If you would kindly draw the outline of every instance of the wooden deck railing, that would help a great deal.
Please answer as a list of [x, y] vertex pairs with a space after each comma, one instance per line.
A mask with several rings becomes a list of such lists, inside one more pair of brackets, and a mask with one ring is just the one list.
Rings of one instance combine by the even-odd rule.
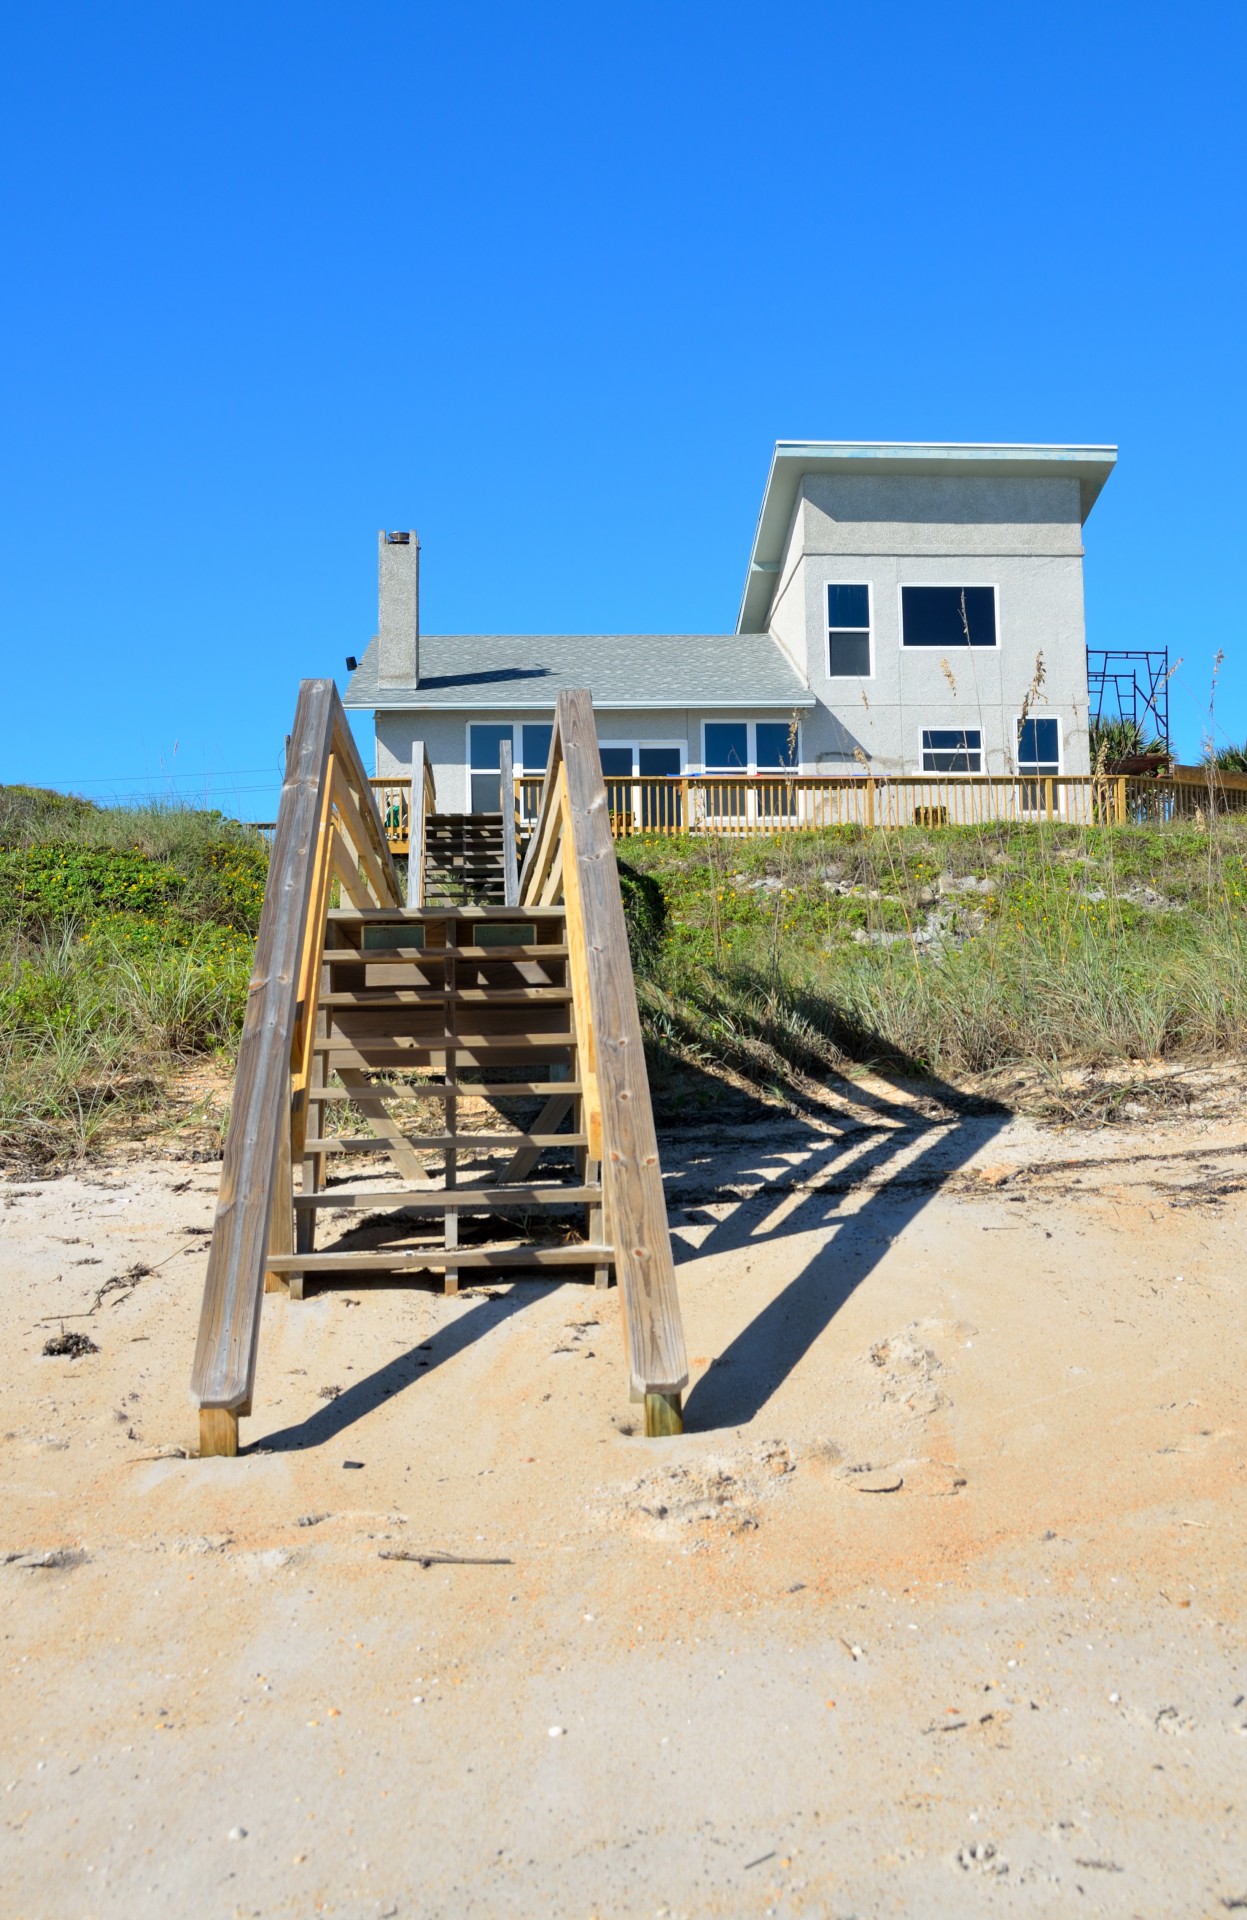
[[267, 1255], [294, 1251], [292, 1164], [302, 1153], [314, 1060], [315, 1008], [331, 888], [336, 879], [346, 900], [358, 908], [400, 906], [403, 896], [384, 829], [332, 679], [302, 682], [291, 737], [240, 1047], [192, 1378], [192, 1393], [200, 1408], [201, 1453], [236, 1454], [239, 1416], [249, 1412], [253, 1391]]
[[680, 1431], [680, 1395], [688, 1376], [670, 1239], [638, 1011], [591, 700], [586, 691], [559, 694], [548, 767], [531, 815], [532, 829], [519, 880], [520, 906], [564, 904], [589, 1158], [601, 1163], [608, 1237], [615, 1245], [633, 1397], [645, 1401], [647, 1434]]
[[409, 855], [415, 825], [417, 844], [423, 846], [422, 823], [434, 809], [434, 776], [423, 741], [415, 741], [412, 752], [412, 765], [421, 769], [421, 777], [414, 783], [416, 799], [413, 807], [413, 781], [411, 777], [373, 777], [369, 783], [391, 852], [401, 856]]
[[[612, 779], [605, 781], [612, 838], [621, 839], [640, 833], [741, 835], [845, 827], [896, 829], [911, 826], [971, 826], [1003, 821], [1030, 823], [1059, 822], [1085, 826], [1164, 822], [1247, 810], [1247, 776], [1183, 766], [1164, 778], [1125, 775], [892, 777], [718, 776]], [[393, 853], [409, 853], [410, 780], [389, 778], [373, 782]], [[522, 833], [535, 819], [543, 785], [541, 777], [525, 774], [514, 777], [516, 823]]]

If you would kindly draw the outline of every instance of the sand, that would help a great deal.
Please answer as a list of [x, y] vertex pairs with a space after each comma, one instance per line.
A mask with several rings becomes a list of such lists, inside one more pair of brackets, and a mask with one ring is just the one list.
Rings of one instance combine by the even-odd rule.
[[[616, 1297], [580, 1284], [473, 1287], [449, 1301], [426, 1285], [356, 1285], [265, 1304], [255, 1413], [239, 1460], [195, 1460], [189, 1372], [218, 1168], [166, 1158], [0, 1187], [0, 1301], [4, 1343], [0, 1879], [9, 1920], [134, 1916], [837, 1916], [1018, 1914], [1219, 1915], [1247, 1906], [1243, 1353], [1247, 1127], [1239, 1118], [1082, 1131], [963, 1111], [864, 1082], [733, 1127], [697, 1122], [662, 1143], [692, 1369], [684, 1438], [647, 1443], [627, 1398]], [[42, 1356], [62, 1324], [99, 1348], [82, 1358]]]

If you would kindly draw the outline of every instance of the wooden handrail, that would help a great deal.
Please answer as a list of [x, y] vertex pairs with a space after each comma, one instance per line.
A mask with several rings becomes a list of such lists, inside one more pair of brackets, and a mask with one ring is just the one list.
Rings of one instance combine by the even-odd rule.
[[301, 1150], [306, 1122], [305, 1094], [311, 1065], [315, 1006], [331, 880], [335, 873], [351, 894], [368, 906], [401, 906], [401, 888], [365, 772], [332, 679], [302, 682], [288, 755], [239, 1053], [192, 1377], [192, 1393], [200, 1408], [202, 1453], [235, 1453], [238, 1416], [251, 1407], [267, 1255], [290, 1247], [291, 1155]]
[[548, 767], [520, 881], [520, 904], [534, 906], [563, 898], [567, 917], [567, 939], [591, 1152], [595, 1124], [599, 1134], [605, 1204], [621, 1293], [633, 1393], [645, 1399], [647, 1433], [680, 1431], [679, 1397], [688, 1376], [668, 1223], [626, 929], [591, 700], [584, 690], [559, 694]]
[[510, 740], [504, 739], [500, 746], [500, 802], [502, 818], [502, 849], [504, 892], [504, 904], [511, 906], [517, 905], [519, 901], [516, 819], [517, 810], [513, 766], [513, 749]]
[[421, 909], [424, 905], [425, 847], [428, 817], [436, 810], [436, 796], [433, 770], [423, 741], [414, 741], [412, 751], [412, 774], [410, 784], [410, 814], [408, 826], [408, 904]]

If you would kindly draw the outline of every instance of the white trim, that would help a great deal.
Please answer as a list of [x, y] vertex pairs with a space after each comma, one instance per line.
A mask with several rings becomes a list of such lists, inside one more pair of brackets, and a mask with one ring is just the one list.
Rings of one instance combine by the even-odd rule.
[[[549, 723], [535, 718], [513, 723], [513, 763], [516, 774], [529, 776], [534, 775], [539, 771], [544, 775], [549, 757], [548, 749], [540, 769], [534, 768], [530, 770], [523, 765], [523, 748], [522, 735], [524, 726], [540, 726], [548, 724], [552, 738], [556, 723], [556, 715], [551, 711]], [[470, 724], [488, 724], [479, 722]]]
[[1039, 711], [1028, 712], [1024, 717], [1028, 720], [1048, 719], [1054, 721], [1057, 727], [1058, 751], [1055, 775], [1022, 768], [1019, 754], [1020, 742], [1019, 738], [1023, 715], [1015, 714], [1012, 741], [1012, 756], [1017, 777], [1028, 779], [1058, 778], [1064, 774], [1065, 747], [1064, 730], [1060, 713], [1046, 708]]
[[[756, 733], [757, 721], [736, 716], [734, 724], [746, 726], [748, 765], [741, 769], [715, 768], [707, 770], [705, 732], [707, 724], [733, 724], [733, 722], [701, 722], [701, 773], [720, 778], [753, 778], [758, 776]], [[797, 726], [797, 756], [793, 766], [781, 768], [767, 768], [760, 770], [763, 776], [782, 777], [786, 774], [801, 775], [804, 771], [802, 752], [802, 728]], [[768, 720], [765, 724], [776, 724]]]
[[[824, 623], [824, 662], [826, 678], [830, 681], [849, 683], [874, 680], [876, 659], [873, 581], [859, 578], [851, 580], [827, 579], [823, 581]], [[870, 669], [866, 675], [837, 674], [832, 671], [830, 647], [832, 633], [862, 633], [862, 628], [831, 628], [827, 591], [832, 586], [864, 586], [868, 594], [868, 624], [866, 628]]]
[[[738, 713], [743, 703], [758, 711], [788, 713], [797, 708], [812, 708], [819, 704], [816, 696], [806, 688], [780, 698], [756, 698], [724, 700], [686, 697], [643, 700], [613, 698], [594, 699], [599, 711], [632, 713], [650, 711], [711, 712]], [[502, 700], [495, 698], [477, 703], [458, 702], [422, 703], [417, 689], [401, 700], [386, 702], [374, 699], [342, 702], [348, 710], [409, 714], [422, 717], [429, 716], [485, 713], [505, 708], [513, 713], [535, 713], [552, 712], [559, 688], [540, 701]]]
[[474, 773], [500, 772], [500, 768], [474, 768], [471, 759], [471, 750], [470, 733], [473, 726], [492, 727], [501, 732], [509, 727], [512, 738], [512, 755], [514, 767], [516, 747], [514, 722], [469, 720], [465, 722], [464, 739], [465, 750], [463, 764], [464, 768], [470, 779]]
[[[688, 739], [643, 739], [639, 738], [621, 739], [598, 736], [598, 750], [629, 747], [633, 753], [632, 779], [647, 777], [639, 774], [639, 752], [644, 749], [677, 750], [680, 756], [680, 775], [686, 771], [688, 757]], [[607, 778], [622, 780], [624, 775], [607, 775]]]
[[[917, 777], [924, 779], [951, 779], [980, 777], [985, 773], [984, 727], [942, 727], [934, 725], [922, 726], [920, 723], [917, 764]], [[938, 770], [927, 770], [923, 764], [924, 749], [922, 737], [923, 732], [959, 731], [965, 736], [974, 733], [978, 735], [979, 743], [977, 750], [979, 762], [978, 769], [960, 773]], [[958, 749], [929, 749], [934, 752], [954, 752]], [[968, 753], [974, 751], [967, 746], [964, 750]]]
[[[937, 649], [924, 646], [908, 646], [905, 639], [903, 595], [907, 588], [939, 588], [955, 591], [971, 589], [990, 589], [994, 597], [995, 640], [992, 646], [967, 645], [964, 650], [972, 655], [991, 651], [1000, 652], [1002, 647], [1000, 593], [999, 581], [976, 581], [960, 579], [954, 581], [907, 580], [898, 582], [897, 590], [898, 596], [897, 607], [901, 650], [931, 657], [937, 655]], [[959, 643], [957, 649], [958, 655], [962, 649]]]

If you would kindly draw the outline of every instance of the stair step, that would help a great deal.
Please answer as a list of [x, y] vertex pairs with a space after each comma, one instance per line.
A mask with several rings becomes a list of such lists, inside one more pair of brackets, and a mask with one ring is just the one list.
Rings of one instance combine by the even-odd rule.
[[510, 907], [504, 905], [464, 903], [435, 909], [382, 907], [372, 908], [331, 908], [327, 916], [330, 923], [343, 926], [360, 925], [370, 926], [438, 923], [451, 921], [496, 920], [519, 922], [564, 922], [567, 912], [563, 905]]
[[503, 961], [561, 960], [568, 958], [567, 945], [553, 943], [507, 946], [449, 945], [445, 947], [343, 948], [326, 948], [323, 956], [326, 963], [334, 966], [382, 963], [397, 964], [449, 959]]
[[481, 1082], [459, 1081], [454, 1086], [441, 1082], [426, 1082], [404, 1085], [393, 1083], [374, 1083], [365, 1091], [338, 1087], [308, 1088], [307, 1097], [310, 1104], [326, 1104], [366, 1098], [369, 1092], [386, 1098], [427, 1097], [446, 1099], [457, 1097], [476, 1097], [489, 1099], [546, 1097], [579, 1095], [582, 1091], [582, 1083], [569, 1079], [514, 1082]]
[[[574, 1133], [550, 1134], [505, 1134], [489, 1135], [462, 1132], [452, 1135], [404, 1135], [407, 1144], [417, 1150], [443, 1152], [453, 1148], [463, 1154], [507, 1151], [528, 1148], [580, 1147], [587, 1145], [587, 1135]], [[384, 1139], [373, 1136], [307, 1137], [303, 1149], [305, 1156], [315, 1152], [343, 1153], [388, 1152], [388, 1144]]]
[[432, 1009], [452, 1005], [477, 1007], [532, 1004], [549, 1005], [568, 1004], [572, 998], [572, 990], [563, 986], [537, 984], [501, 988], [412, 988], [405, 991], [385, 988], [330, 991], [319, 995], [318, 1005], [323, 1008], [349, 1008], [362, 1011], [407, 1007]]
[[615, 1248], [593, 1243], [559, 1243], [545, 1246], [522, 1242], [481, 1247], [464, 1246], [452, 1249], [433, 1247], [392, 1251], [333, 1251], [303, 1254], [268, 1255], [265, 1262], [267, 1271], [313, 1274], [320, 1272], [407, 1272], [430, 1268], [438, 1272], [448, 1267], [504, 1268], [511, 1266], [569, 1266], [613, 1264]]
[[426, 1041], [414, 1042], [407, 1046], [391, 1046], [379, 1041], [361, 1041], [358, 1048], [351, 1043], [338, 1043], [330, 1048], [317, 1048], [330, 1072], [341, 1066], [367, 1073], [437, 1070], [439, 1057], [450, 1053], [461, 1066], [485, 1068], [533, 1066], [542, 1067], [552, 1064], [541, 1056], [550, 1052], [566, 1054], [569, 1050], [567, 1042], [523, 1044], [502, 1039], [483, 1045], [465, 1043], [432, 1045]]
[[312, 1043], [314, 1052], [331, 1058], [337, 1055], [352, 1056], [361, 1048], [369, 1051], [438, 1052], [496, 1048], [511, 1051], [539, 1048], [544, 1050], [575, 1046], [575, 1036], [568, 1032], [554, 1032], [549, 1034], [509, 1033], [481, 1034], [443, 1032], [439, 1034], [402, 1035], [368, 1034], [318, 1038]]
[[602, 1202], [601, 1186], [514, 1185], [486, 1188], [456, 1188], [448, 1190], [336, 1187], [309, 1194], [294, 1194], [294, 1207], [309, 1210], [336, 1208], [365, 1211], [381, 1207], [410, 1212], [488, 1212], [519, 1207], [578, 1206]]

